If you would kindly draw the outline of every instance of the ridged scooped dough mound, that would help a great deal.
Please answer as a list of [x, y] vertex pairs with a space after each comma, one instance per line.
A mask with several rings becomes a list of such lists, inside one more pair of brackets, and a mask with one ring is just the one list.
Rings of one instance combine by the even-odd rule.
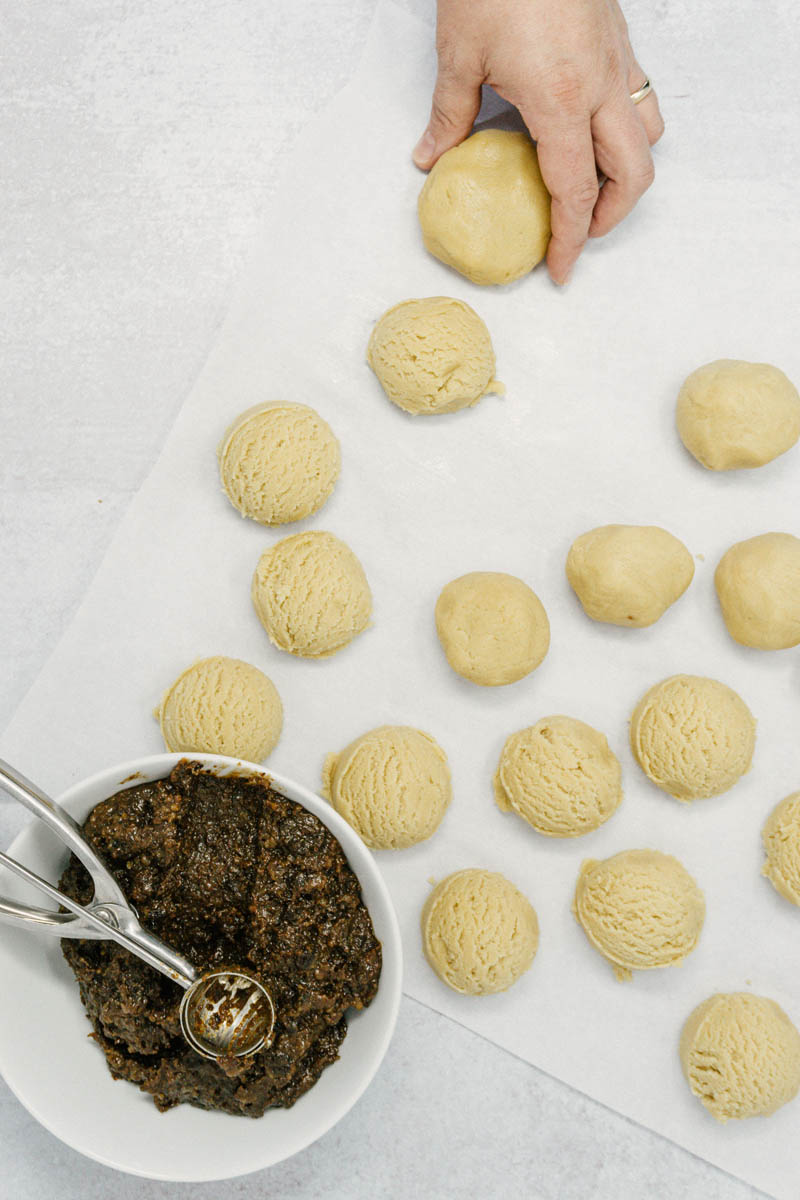
[[596, 829], [614, 813], [622, 800], [621, 767], [603, 734], [581, 721], [567, 716], [554, 715], [511, 735], [504, 744], [494, 782], [496, 804], [503, 811], [513, 810], [539, 832], [551, 837], [576, 837]]
[[438, 635], [450, 666], [463, 677], [482, 686], [499, 686], [515, 682], [533, 671], [543, 660], [549, 647], [550, 635], [549, 620], [537, 595], [519, 578], [504, 573], [474, 572], [457, 578], [445, 586], [436, 602], [435, 617]]
[[328, 754], [323, 769], [323, 794], [356, 831], [368, 847], [375, 849], [399, 849], [409, 847], [430, 837], [439, 826], [452, 797], [451, 777], [445, 753], [431, 736], [410, 726], [381, 726], [356, 739], [338, 754]]
[[257, 565], [252, 584], [252, 599], [258, 616], [274, 646], [295, 655], [316, 658], [329, 656], [341, 649], [368, 626], [371, 612], [371, 592], [361, 564], [349, 547], [330, 532], [311, 531], [286, 537], [263, 553]]
[[477, 284], [506, 284], [530, 272], [544, 257], [550, 237], [550, 197], [541, 176], [536, 149], [527, 134], [493, 129], [479, 131], [442, 155], [431, 170], [419, 195], [418, 214], [425, 247], [430, 253]]
[[715, 573], [715, 585], [724, 620], [731, 637], [740, 644], [763, 650], [786, 649], [800, 644], [800, 538], [787, 533], [774, 532], [760, 535], [735, 544], [722, 556]]
[[446, 297], [433, 297], [402, 302], [385, 312], [374, 327], [368, 344], [367, 359], [388, 398], [396, 405], [412, 414], [434, 415], [451, 412], [474, 405], [487, 393], [504, 393], [504, 385], [494, 378], [496, 363], [489, 332], [478, 314], [464, 302]]
[[696, 946], [705, 919], [705, 903], [702, 891], [680, 862], [673, 857], [651, 849], [623, 851], [603, 861], [587, 860], [581, 866], [572, 909], [591, 944], [611, 963], [619, 980], [631, 979], [632, 971], [670, 966], [681, 962]]
[[791, 448], [800, 439], [800, 394], [781, 370], [769, 364], [723, 359], [702, 366], [688, 376], [679, 393], [676, 413], [679, 436], [690, 453], [703, 465], [712, 470], [725, 470], [763, 466]]
[[588, 531], [573, 542], [568, 555], [566, 569], [568, 580], [588, 616], [594, 620], [626, 627], [652, 626], [687, 589], [694, 575], [694, 562], [686, 546], [666, 530], [653, 526], [607, 525]]
[[682, 1068], [692, 1090], [712, 1116], [724, 1124], [727, 1120], [769, 1115], [794, 1098], [800, 1088], [800, 1033], [780, 1006], [766, 997], [741, 992], [715, 994], [700, 1004], [689, 1016], [683, 1027], [679, 1047]]
[[762, 872], [781, 895], [795, 905], [800, 905], [800, 792], [796, 792], [782, 800], [772, 811], [764, 825], [762, 832], [762, 841], [766, 857]]
[[276, 402], [253, 407], [240, 415], [227, 430], [217, 450], [222, 487], [233, 505], [241, 514], [265, 525], [278, 525], [303, 519], [317, 511], [330, 496], [339, 474], [341, 460], [339, 443], [329, 426], [315, 410], [303, 404]]
[[653, 686], [640, 700], [632, 715], [630, 727], [631, 748], [639, 765], [654, 784], [677, 799], [685, 801], [718, 795], [731, 788], [750, 767], [755, 747], [756, 723], [748, 707], [737, 693], [719, 681], [701, 676], [675, 675]]
[[172, 752], [221, 754], [257, 763], [266, 759], [277, 743], [282, 729], [283, 715], [281, 700], [272, 681], [259, 669], [241, 660], [220, 656], [198, 660], [184, 671], [167, 690], [154, 714], [159, 721], [166, 748]]
[[448, 876], [433, 889], [423, 909], [421, 924], [424, 953], [433, 970], [452, 989], [463, 994], [480, 995], [505, 991], [515, 983], [532, 964], [538, 946], [539, 930], [536, 912], [525, 896], [501, 874], [481, 869], [464, 869]]

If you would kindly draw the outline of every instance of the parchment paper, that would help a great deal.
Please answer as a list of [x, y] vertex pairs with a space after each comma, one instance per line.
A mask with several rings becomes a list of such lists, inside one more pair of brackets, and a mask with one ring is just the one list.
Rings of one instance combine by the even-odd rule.
[[[288, 166], [261, 245], [224, 328], [149, 478], [133, 503], [78, 614], [2, 739], [2, 754], [56, 792], [100, 767], [163, 748], [151, 710], [175, 675], [196, 656], [222, 653], [254, 661], [275, 680], [286, 706], [285, 731], [270, 765], [317, 788], [324, 755], [380, 722], [407, 722], [434, 733], [451, 757], [456, 797], [437, 835], [414, 850], [379, 855], [404, 929], [408, 993], [588, 1094], [780, 1198], [797, 1197], [800, 1101], [771, 1118], [718, 1127], [690, 1094], [679, 1069], [676, 1040], [687, 1013], [712, 991], [749, 988], [774, 997], [800, 1025], [800, 915], [761, 878], [760, 826], [773, 803], [800, 786], [800, 654], [747, 652], [729, 640], [715, 604], [712, 570], [733, 541], [772, 529], [798, 532], [800, 449], [758, 472], [708, 474], [684, 453], [673, 429], [674, 394], [689, 369], [722, 355], [776, 362], [797, 379], [796, 287], [800, 258], [793, 232], [794, 198], [781, 176], [745, 183], [687, 174], [662, 154], [656, 187], [621, 231], [588, 249], [569, 288], [558, 292], [542, 271], [505, 290], [476, 288], [424, 254], [414, 207], [421, 180], [407, 153], [424, 124], [434, 67], [430, 30], [386, 3], [378, 11], [363, 60], [351, 84], [304, 135]], [[257, 400], [281, 397], [310, 402], [328, 419], [343, 443], [343, 474], [332, 500], [307, 526], [329, 529], [348, 541], [364, 563], [375, 597], [374, 626], [344, 652], [322, 663], [290, 659], [270, 646], [249, 604], [249, 581], [261, 549], [298, 527], [271, 532], [238, 517], [218, 488], [214, 447], [231, 417]], [[709, 913], [700, 946], [681, 969], [650, 972], [622, 985], [588, 944], [569, 912], [579, 862], [640, 845], [676, 853], [705, 889]], [[652, 682], [678, 671], [714, 675], [739, 690], [760, 721], [754, 769], [729, 795], [683, 807], [647, 784], [627, 749], [627, 719], [638, 697]], [[363, 359], [370, 328], [382, 311], [403, 298], [438, 294], [465, 298], [486, 319], [507, 397], [487, 397], [476, 409], [438, 419], [410, 418], [388, 403]], [[623, 763], [626, 800], [602, 830], [577, 841], [546, 840], [494, 806], [490, 781], [505, 736], [542, 716], [563, 711], [603, 729]], [[529, 895], [541, 917], [541, 948], [531, 971], [507, 995], [461, 998], [441, 985], [421, 957], [417, 918], [432, 879], [469, 864], [503, 871]], [[449, 671], [435, 637], [432, 606], [445, 581], [476, 568], [518, 573], [540, 594], [553, 624], [551, 653], [534, 674], [512, 687], [480, 690]], [[660, 523], [685, 540], [699, 561], [691, 590], [653, 629], [631, 632], [593, 624], [583, 614], [564, 578], [565, 553], [577, 533], [606, 522]]]

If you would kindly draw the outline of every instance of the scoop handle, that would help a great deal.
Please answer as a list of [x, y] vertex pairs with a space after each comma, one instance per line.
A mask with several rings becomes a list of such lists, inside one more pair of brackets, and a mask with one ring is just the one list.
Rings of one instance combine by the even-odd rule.
[[94, 903], [119, 905], [128, 908], [127, 901], [121, 889], [101, 860], [84, 839], [81, 828], [65, 810], [11, 765], [0, 759], [0, 787], [51, 828], [68, 848], [78, 857], [91, 874], [95, 889]]

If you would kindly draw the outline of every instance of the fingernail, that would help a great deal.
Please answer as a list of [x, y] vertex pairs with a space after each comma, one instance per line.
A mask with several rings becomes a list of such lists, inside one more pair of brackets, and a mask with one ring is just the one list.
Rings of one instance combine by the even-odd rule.
[[412, 157], [416, 165], [420, 167], [425, 167], [433, 157], [435, 152], [435, 141], [433, 135], [426, 129], [413, 151]]

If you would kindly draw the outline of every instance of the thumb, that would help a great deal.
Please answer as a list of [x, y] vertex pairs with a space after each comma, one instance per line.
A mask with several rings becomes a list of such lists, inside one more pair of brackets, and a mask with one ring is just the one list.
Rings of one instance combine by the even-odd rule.
[[480, 109], [481, 97], [480, 81], [455, 75], [451, 70], [443, 70], [440, 66], [433, 95], [431, 113], [428, 125], [413, 152], [413, 160], [418, 167], [424, 170], [429, 169], [445, 151], [460, 143], [469, 133]]

